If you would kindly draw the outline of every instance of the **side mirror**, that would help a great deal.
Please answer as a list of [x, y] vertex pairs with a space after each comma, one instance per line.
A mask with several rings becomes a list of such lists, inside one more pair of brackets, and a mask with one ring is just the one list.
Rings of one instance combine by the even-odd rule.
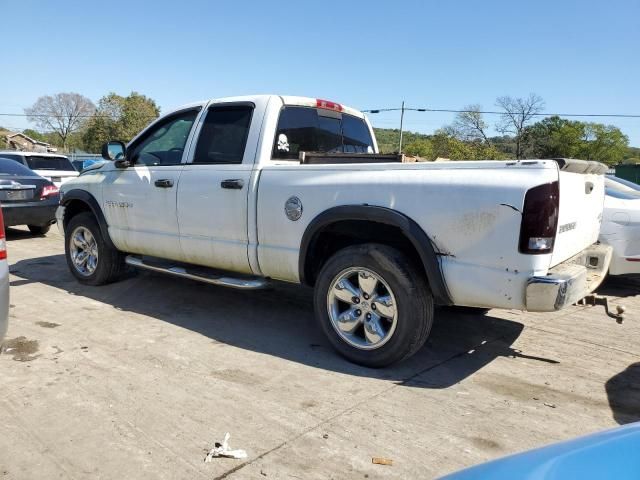
[[126, 159], [126, 147], [124, 143], [120, 141], [109, 141], [102, 146], [102, 158], [113, 161], [122, 161]]

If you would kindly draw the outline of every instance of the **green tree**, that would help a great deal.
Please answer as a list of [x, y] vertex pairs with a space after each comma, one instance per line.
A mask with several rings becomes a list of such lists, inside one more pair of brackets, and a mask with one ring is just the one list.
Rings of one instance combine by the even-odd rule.
[[628, 137], [622, 133], [620, 129], [614, 126], [595, 123], [584, 124], [584, 140], [580, 154], [580, 158], [599, 161], [611, 165], [619, 163], [623, 160], [628, 150]]
[[86, 150], [92, 152], [99, 152], [103, 144], [110, 140], [120, 140], [124, 142], [128, 142], [152, 121], [158, 117], [160, 110], [155, 101], [134, 91], [128, 97], [123, 97], [112, 92], [100, 99], [95, 117], [90, 120], [83, 135], [83, 143]]
[[415, 140], [407, 144], [403, 149], [406, 154], [420, 157], [426, 159], [431, 160], [435, 159], [434, 153], [433, 146], [431, 141], [425, 138]]
[[530, 156], [541, 158], [578, 158], [603, 162], [609, 164], [617, 164], [624, 160], [629, 151], [628, 144], [628, 137], [621, 132], [617, 127], [594, 123], [586, 123], [578, 121], [571, 121], [554, 116], [536, 123], [527, 128], [527, 136], [531, 145]]
[[433, 154], [434, 158], [440, 157], [455, 160], [481, 160], [504, 159], [505, 155], [493, 146], [481, 141], [464, 142], [447, 132], [441, 130], [431, 137], [431, 141], [433, 146]]
[[556, 116], [552, 116], [544, 119], [528, 127], [527, 128], [526, 135], [529, 140], [530, 148], [527, 156], [539, 158], [575, 158], [579, 157], [583, 146], [584, 128], [584, 123], [577, 121], [570, 121]]
[[26, 129], [21, 132], [24, 134], [35, 140], [45, 142], [49, 142], [48, 134], [44, 134], [35, 130], [31, 129]]

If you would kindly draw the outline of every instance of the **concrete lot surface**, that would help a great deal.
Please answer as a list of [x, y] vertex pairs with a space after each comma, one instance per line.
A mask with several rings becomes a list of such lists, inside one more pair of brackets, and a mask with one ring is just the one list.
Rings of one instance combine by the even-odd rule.
[[[67, 272], [62, 239], [54, 229], [45, 237], [32, 237], [25, 229], [8, 231], [8, 247], [12, 278], [10, 327], [0, 362], [2, 393], [0, 397], [0, 479], [74, 478], [135, 479], [261, 478], [284, 479], [431, 478], [490, 459], [640, 419], [640, 278], [608, 283], [601, 290], [630, 311], [623, 326], [605, 316], [601, 307], [572, 307], [556, 314], [533, 314], [514, 311], [492, 311], [485, 316], [441, 311], [427, 346], [408, 362], [385, 370], [370, 370], [350, 364], [334, 354], [314, 324], [310, 291], [284, 286], [260, 292], [240, 292], [142, 272], [107, 287], [83, 287]], [[204, 464], [206, 451], [227, 432], [231, 432], [230, 446], [247, 450], [247, 460], [219, 459]], [[372, 464], [372, 456], [393, 459], [393, 466]]]

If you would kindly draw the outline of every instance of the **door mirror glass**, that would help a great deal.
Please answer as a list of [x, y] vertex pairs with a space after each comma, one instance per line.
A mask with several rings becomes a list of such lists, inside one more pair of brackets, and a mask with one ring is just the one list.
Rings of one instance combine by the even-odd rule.
[[102, 152], [102, 156], [104, 159], [113, 161], [118, 160], [124, 160], [125, 158], [126, 148], [123, 142], [117, 141], [109, 141], [103, 145]]

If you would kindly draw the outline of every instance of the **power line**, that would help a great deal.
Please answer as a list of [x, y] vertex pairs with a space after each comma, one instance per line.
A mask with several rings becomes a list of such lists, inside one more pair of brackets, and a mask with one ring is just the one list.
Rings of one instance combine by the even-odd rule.
[[[591, 113], [587, 114], [577, 113], [564, 113], [541, 112], [529, 114], [534, 116], [586, 117], [599, 117], [622, 118], [640, 118], [640, 114], [611, 114]], [[405, 107], [404, 111], [428, 112], [445, 113], [477, 113], [499, 115], [506, 114], [502, 111], [482, 111], [470, 110], [430, 108], [415, 108]], [[38, 117], [61, 118], [68, 118], [64, 115], [32, 114], [34, 115], [15, 113], [0, 113], [0, 116], [17, 117]], [[397, 108], [384, 108], [368, 109], [362, 110], [362, 112], [375, 114], [384, 112], [401, 111], [404, 109], [396, 107]], [[105, 118], [109, 119], [114, 117], [109, 115], [97, 115], [79, 115], [73, 118]], [[158, 118], [155, 116], [146, 116], [143, 118]]]
[[[624, 118], [640, 118], [640, 114], [587, 114], [565, 113], [531, 113], [530, 116], [541, 116], [578, 117], [601, 117]], [[414, 108], [404, 107], [404, 111], [430, 112], [449, 113], [475, 113], [490, 114], [503, 115], [506, 113], [502, 111], [486, 111], [468, 110], [446, 109]], [[380, 108], [378, 109], [370, 109], [362, 110], [362, 112], [375, 114], [377, 113], [396, 111], [402, 111], [402, 108]]]
[[[57, 118], [68, 118], [68, 115], [60, 115], [38, 114], [29, 114], [7, 113], [0, 113], [0, 116], [21, 117], [34, 117]], [[72, 118], [105, 118], [112, 119], [115, 117], [108, 115], [77, 115]], [[157, 118], [157, 116], [150, 116], [148, 115], [141, 118]]]

